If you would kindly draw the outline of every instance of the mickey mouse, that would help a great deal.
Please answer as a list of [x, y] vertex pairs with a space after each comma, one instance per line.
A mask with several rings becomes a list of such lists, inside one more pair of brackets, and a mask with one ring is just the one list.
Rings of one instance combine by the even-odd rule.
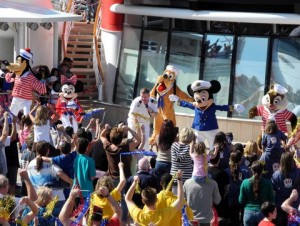
[[81, 81], [77, 81], [77, 76], [75, 75], [68, 79], [65, 75], [61, 75], [61, 80], [60, 82], [58, 81], [53, 84], [53, 89], [55, 92], [59, 92], [59, 97], [56, 104], [56, 110], [59, 114], [60, 116], [60, 120], [61, 120], [64, 127], [71, 126], [74, 130], [75, 134], [77, 132], [78, 128], [78, 122], [81, 122], [82, 118], [84, 114], [84, 110], [83, 109], [79, 103], [78, 98], [77, 100], [78, 94], [76, 93], [84, 91], [83, 90], [83, 84]]
[[188, 85], [187, 90], [188, 94], [194, 98], [194, 102], [190, 103], [179, 99], [176, 95], [171, 96], [170, 99], [172, 101], [177, 101], [179, 106], [189, 108], [195, 111], [195, 114], [192, 126], [194, 130], [197, 137], [197, 142], [203, 142], [207, 140], [210, 150], [214, 149], [213, 148], [213, 143], [215, 135], [218, 131], [218, 124], [215, 112], [218, 110], [223, 111], [231, 111], [235, 110], [240, 113], [244, 110], [243, 106], [239, 104], [231, 105], [215, 105], [213, 98], [213, 94], [217, 93], [221, 90], [221, 85], [218, 81], [214, 80], [210, 81], [196, 80], [192, 84]]

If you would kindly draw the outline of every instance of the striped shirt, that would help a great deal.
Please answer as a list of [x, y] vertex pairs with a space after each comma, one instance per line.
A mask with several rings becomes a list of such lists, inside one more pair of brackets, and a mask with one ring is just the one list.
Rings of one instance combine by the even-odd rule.
[[193, 162], [190, 156], [189, 151], [190, 147], [189, 144], [183, 144], [178, 142], [174, 142], [171, 147], [171, 174], [174, 175], [179, 169], [183, 171], [183, 177], [182, 175], [183, 182], [188, 179], [191, 178], [193, 170]]
[[261, 127], [264, 132], [267, 121], [271, 119], [275, 121], [277, 125], [279, 130], [285, 133], [286, 132], [288, 132], [287, 128], [286, 121], [291, 119], [293, 115], [293, 113], [287, 109], [279, 111], [273, 115], [270, 112], [264, 105], [259, 105], [261, 106], [257, 106], [257, 114], [258, 116], [262, 116], [262, 120], [263, 122]]
[[11, 77], [12, 74], [7, 73], [5, 77], [7, 82], [13, 82], [14, 80], [14, 85], [12, 93], [13, 98], [14, 97], [18, 97], [23, 99], [32, 100], [33, 96], [32, 91], [36, 91], [41, 94], [45, 94], [47, 92], [46, 88], [46, 84], [41, 82], [29, 71], [27, 71], [21, 76], [16, 76], [13, 80]]

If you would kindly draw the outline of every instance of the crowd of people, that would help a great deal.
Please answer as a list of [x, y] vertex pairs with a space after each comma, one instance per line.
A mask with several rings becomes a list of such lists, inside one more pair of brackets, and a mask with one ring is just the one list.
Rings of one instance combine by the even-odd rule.
[[[99, 118], [91, 118], [86, 127], [80, 125], [76, 132], [71, 126], [63, 126], [59, 115], [50, 103], [42, 104], [36, 101], [27, 115], [21, 112], [15, 117], [8, 109], [2, 108], [3, 116], [1, 120], [0, 153], [0, 225], [16, 224], [21, 225], [154, 225], [199, 225], [203, 226], [232, 225], [258, 226], [271, 225], [286, 225], [292, 221], [297, 222], [299, 200], [298, 197], [300, 173], [293, 154], [298, 152], [296, 145], [289, 148], [286, 144], [287, 136], [279, 130], [275, 122], [270, 120], [267, 124], [260, 144], [251, 140], [244, 144], [234, 142], [234, 135], [229, 131], [215, 133], [212, 151], [204, 142], [197, 142], [193, 129], [187, 127], [180, 130], [168, 119], [164, 120], [154, 145], [148, 145], [151, 128], [151, 119], [157, 116], [157, 104], [151, 100], [148, 88], [143, 88], [137, 98], [132, 102], [128, 115], [128, 122], [118, 122], [114, 125], [102, 124]], [[37, 70], [40, 76], [39, 80], [45, 79], [50, 85], [59, 78], [60, 73], [71, 77], [72, 60], [64, 59], [60, 67], [51, 74], [44, 66]], [[21, 179], [21, 187], [17, 186], [18, 174]]]

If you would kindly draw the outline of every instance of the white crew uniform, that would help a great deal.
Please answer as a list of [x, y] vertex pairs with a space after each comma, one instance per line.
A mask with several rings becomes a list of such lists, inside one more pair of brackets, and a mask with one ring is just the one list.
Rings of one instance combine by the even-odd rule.
[[[136, 125], [135, 122], [135, 118], [137, 119], [140, 125], [144, 125], [145, 129], [145, 141], [144, 150], [149, 151], [150, 126], [151, 117], [147, 109], [147, 106], [149, 110], [155, 112], [156, 114], [158, 110], [157, 108], [157, 104], [150, 101], [149, 100], [146, 108], [146, 105], [141, 101], [141, 97], [137, 97], [132, 101], [128, 115], [127, 124], [128, 122], [128, 127], [135, 131], [137, 131]], [[132, 136], [129, 132], [127, 137], [131, 138]]]

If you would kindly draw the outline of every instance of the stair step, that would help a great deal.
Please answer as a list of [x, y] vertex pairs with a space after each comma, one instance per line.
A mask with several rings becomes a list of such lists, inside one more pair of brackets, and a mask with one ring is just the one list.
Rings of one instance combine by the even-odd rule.
[[81, 74], [86, 75], [90, 75], [95, 74], [95, 72], [93, 68], [72, 68], [71, 71], [72, 72], [77, 75], [83, 75]]
[[69, 41], [76, 41], [74, 40], [79, 41], [93, 41], [93, 35], [81, 35], [75, 34], [77, 35], [70, 35], [69, 37]]
[[93, 41], [76, 41], [70, 40], [72, 41], [68, 41], [68, 45], [75, 45], [77, 47], [82, 46], [80, 47], [86, 48], [91, 46], [92, 44], [93, 46]]
[[92, 54], [66, 54], [67, 57], [75, 59], [73, 58], [81, 58], [79, 59], [84, 58], [92, 58], [93, 57]]
[[87, 27], [74, 27], [73, 29], [72, 27], [71, 34], [76, 33], [89, 33], [93, 34], [93, 28]]
[[67, 47], [67, 51], [74, 52], [93, 52], [93, 49], [91, 48], [81, 48], [71, 47]]
[[88, 23], [81, 21], [83, 22], [74, 22], [73, 25], [74, 23], [74, 28], [82, 27], [89, 28], [93, 28], [94, 26], [94, 22], [89, 23], [91, 24], [86, 24]]
[[73, 60], [73, 65], [74, 67], [72, 68], [81, 68], [79, 67], [77, 66], [86, 66], [93, 65], [93, 62], [91, 61], [79, 61]]

